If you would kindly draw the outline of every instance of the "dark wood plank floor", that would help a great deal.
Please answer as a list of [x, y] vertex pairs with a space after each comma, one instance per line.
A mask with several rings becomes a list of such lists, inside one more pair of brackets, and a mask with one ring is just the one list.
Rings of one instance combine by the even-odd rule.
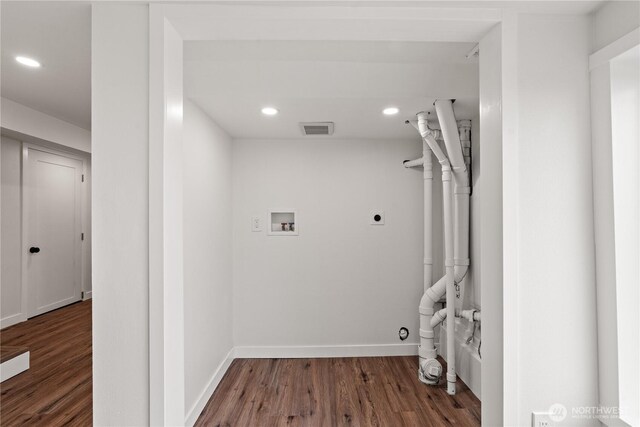
[[28, 351], [28, 348], [24, 347], [10, 346], [0, 346], [0, 363], [3, 363], [12, 359]]
[[259, 426], [382, 426], [397, 427], [480, 426], [480, 402], [464, 384], [458, 380], [456, 396], [449, 396], [446, 392], [446, 381], [435, 387], [421, 384], [417, 378], [418, 357], [404, 357], [337, 358], [317, 359], [235, 359], [197, 421], [196, 426]]
[[[373, 357], [367, 358], [294, 359], [238, 359], [233, 362], [196, 424], [200, 426], [236, 426], [261, 427], [286, 425], [301, 426], [421, 426], [480, 426], [480, 402], [460, 380], [456, 396], [447, 395], [444, 382], [435, 388], [426, 386], [417, 381], [417, 357]], [[89, 426], [92, 420], [91, 339], [91, 301], [69, 306], [0, 331], [0, 346], [27, 347], [31, 353], [31, 366], [29, 370], [0, 384], [0, 426], [34, 425], [68, 425]]]
[[0, 332], [0, 347], [8, 346], [25, 347], [30, 350], [30, 369], [0, 384], [0, 426], [34, 425], [44, 425], [51, 426], [68, 425], [87, 426], [92, 424], [92, 353], [91, 322], [91, 300], [71, 305], [37, 317], [5, 329]]

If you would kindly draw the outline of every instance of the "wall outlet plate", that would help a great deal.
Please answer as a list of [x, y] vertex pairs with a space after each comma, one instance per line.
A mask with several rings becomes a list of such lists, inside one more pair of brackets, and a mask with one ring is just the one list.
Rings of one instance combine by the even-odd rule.
[[532, 427], [552, 427], [557, 425], [552, 421], [548, 412], [532, 412]]
[[385, 223], [385, 216], [384, 211], [380, 210], [372, 210], [370, 213], [370, 224], [373, 225], [384, 225]]
[[259, 216], [253, 216], [251, 219], [251, 226], [252, 232], [261, 232], [262, 230], [262, 222]]

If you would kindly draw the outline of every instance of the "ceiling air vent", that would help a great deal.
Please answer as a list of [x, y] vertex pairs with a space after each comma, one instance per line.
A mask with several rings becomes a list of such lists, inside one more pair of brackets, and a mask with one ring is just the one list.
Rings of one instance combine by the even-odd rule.
[[305, 123], [300, 123], [300, 127], [304, 135], [310, 136], [319, 135], [332, 135], [334, 131], [334, 122], [307, 122]]

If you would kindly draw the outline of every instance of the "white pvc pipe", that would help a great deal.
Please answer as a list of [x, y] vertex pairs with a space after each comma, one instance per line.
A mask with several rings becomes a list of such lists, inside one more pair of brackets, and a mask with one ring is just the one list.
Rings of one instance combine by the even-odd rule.
[[[464, 157], [469, 158], [468, 153], [463, 153], [463, 148], [468, 149], [461, 144], [458, 126], [455, 117], [451, 100], [436, 100], [435, 105], [437, 114], [449, 158], [454, 172], [455, 188], [455, 232], [454, 258], [455, 280], [456, 284], [460, 283], [466, 275], [469, 267], [469, 201], [470, 187], [468, 171]], [[468, 130], [466, 129], [464, 146], [470, 146]], [[465, 126], [469, 126], [469, 122], [465, 120]]]
[[451, 395], [455, 394], [456, 384], [455, 361], [455, 283], [454, 260], [454, 230], [452, 214], [453, 214], [453, 193], [451, 168], [448, 166], [443, 166], [442, 181], [443, 179], [443, 208], [444, 226], [445, 256], [447, 315], [447, 393]]
[[433, 227], [432, 216], [432, 201], [433, 171], [432, 156], [431, 151], [427, 143], [423, 139], [423, 164], [424, 170], [423, 174], [424, 186], [424, 261], [424, 275], [423, 279], [424, 291], [428, 290], [432, 286], [433, 250], [433, 246], [432, 231]]
[[447, 150], [452, 168], [455, 174], [466, 173], [466, 168], [460, 142], [457, 123], [455, 117], [451, 100], [436, 100], [434, 104]]
[[421, 156], [421, 158], [413, 160], [405, 161], [404, 164], [405, 168], [410, 168], [414, 167], [423, 166], [423, 159]]
[[[455, 238], [453, 266], [455, 284], [462, 282], [468, 271], [469, 265], [469, 207], [470, 183], [467, 165], [465, 160], [469, 161], [470, 149], [469, 130], [465, 128], [465, 147], [461, 143], [458, 127], [453, 110], [452, 102], [448, 100], [436, 100], [435, 105], [444, 140], [454, 173], [455, 185]], [[452, 317], [447, 316], [451, 321], [447, 323], [447, 357], [449, 366], [451, 360], [455, 363], [454, 358], [449, 357], [449, 348], [455, 348], [455, 322]], [[451, 380], [455, 381], [455, 371], [447, 373], [448, 383], [451, 387]], [[455, 287], [452, 298], [449, 297], [449, 289], [447, 289], [447, 306], [449, 309], [450, 301], [455, 301]], [[455, 382], [452, 390], [455, 392]], [[459, 301], [462, 308], [463, 301]]]
[[461, 312], [461, 316], [471, 322], [481, 321], [481, 312], [477, 310], [464, 310]]
[[[456, 283], [461, 282], [468, 270], [469, 236], [469, 182], [465, 158], [461, 145], [451, 101], [439, 99], [436, 103], [436, 110], [449, 157], [445, 154], [436, 141], [436, 134], [427, 126], [427, 113], [419, 113], [417, 122], [410, 123], [418, 129], [424, 140], [422, 162], [425, 167], [425, 291], [420, 303], [420, 345], [419, 349], [420, 363], [419, 377], [421, 381], [431, 384], [437, 384], [441, 374], [441, 365], [436, 359], [436, 353], [434, 345], [434, 327], [445, 319], [449, 319], [447, 327], [447, 392], [455, 395], [456, 383], [455, 363]], [[445, 237], [445, 261], [446, 275], [435, 284], [427, 289], [430, 282], [432, 265], [427, 263], [431, 242], [431, 195], [427, 187], [427, 155], [427, 146], [442, 165], [444, 231]], [[446, 293], [446, 309], [434, 312], [434, 304]]]
[[446, 321], [447, 314], [447, 310], [448, 309], [444, 308], [440, 310], [436, 312], [435, 312], [431, 320], [431, 327], [434, 328], [444, 321], [445, 319]]
[[425, 257], [424, 266], [424, 284], [425, 290], [419, 306], [420, 319], [419, 374], [419, 379], [428, 384], [437, 384], [441, 376], [442, 366], [438, 360], [434, 343], [434, 332], [431, 323], [434, 312], [434, 305], [446, 292], [446, 282], [444, 277], [435, 284], [430, 286], [432, 278], [432, 181], [433, 177], [431, 159], [431, 153], [434, 153], [443, 167], [450, 169], [448, 159], [436, 142], [434, 134], [427, 126], [427, 113], [418, 113], [417, 127], [423, 139], [423, 163], [425, 167], [424, 176], [424, 192], [425, 232], [424, 253]]
[[441, 165], [450, 165], [449, 160], [438, 144], [436, 140], [435, 135], [428, 127], [427, 118], [427, 114], [423, 112], [418, 113], [418, 129], [423, 139], [428, 145], [431, 150], [438, 160]]

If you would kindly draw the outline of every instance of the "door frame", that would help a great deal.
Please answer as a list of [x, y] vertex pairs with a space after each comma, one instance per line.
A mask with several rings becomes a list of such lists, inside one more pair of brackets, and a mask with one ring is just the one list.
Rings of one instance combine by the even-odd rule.
[[[272, 1], [266, 0], [258, 5], [241, 1], [233, 5], [198, 4], [194, 5], [153, 3], [149, 5], [149, 321], [149, 417], [151, 425], [192, 423], [184, 417], [184, 309], [182, 271], [182, 229], [174, 226], [176, 217], [182, 219], [181, 166], [183, 77], [183, 43], [188, 40], [255, 39], [254, 25], [261, 29], [260, 39], [302, 39], [299, 27], [264, 25], [279, 20], [295, 20], [308, 15], [308, 10], [286, 5], [279, 8], [270, 8]], [[492, 127], [487, 134], [500, 143], [496, 148], [494, 161], [502, 166], [501, 172], [493, 177], [492, 187], [500, 196], [502, 220], [491, 224], [491, 258], [488, 262], [495, 282], [482, 291], [484, 308], [493, 312], [485, 321], [488, 333], [484, 336], [490, 363], [482, 363], [483, 393], [483, 424], [508, 425], [517, 419], [517, 407], [518, 355], [517, 287], [503, 287], [503, 283], [517, 283], [518, 213], [512, 206], [516, 206], [519, 192], [517, 180], [511, 178], [518, 175], [517, 116], [518, 10], [479, 4], [461, 8], [393, 6], [383, 10], [361, 8], [349, 9], [345, 6], [318, 8], [323, 20], [346, 23], [344, 11], [348, 10], [347, 19], [362, 24], [341, 29], [343, 40], [366, 40], [371, 37], [372, 22], [381, 22], [385, 16], [392, 16], [394, 20], [410, 22], [422, 21], [420, 30], [407, 37], [415, 41], [485, 41], [485, 45], [500, 52], [492, 58], [493, 64], [501, 73], [498, 84], [482, 88], [486, 93], [499, 99], [499, 108], [491, 108], [481, 119], [481, 123], [491, 121]], [[328, 40], [321, 29], [312, 28], [307, 31], [312, 40]], [[391, 30], [384, 35], [375, 31], [375, 40], [398, 40]], [[494, 38], [484, 39], [497, 25], [499, 33]], [[447, 27], [431, 26], [432, 22], [447, 22]]]
[[[29, 291], [28, 276], [27, 272], [28, 268], [28, 258], [26, 254], [29, 246], [27, 221], [29, 216], [28, 205], [29, 190], [25, 183], [28, 182], [27, 175], [27, 166], [29, 150], [39, 151], [75, 160], [80, 161], [82, 165], [82, 175], [87, 177], [87, 159], [69, 151], [50, 148], [35, 144], [23, 142], [22, 147], [21, 182], [21, 253], [21, 307], [22, 317], [21, 321], [26, 321], [29, 317]], [[80, 270], [79, 275], [80, 279], [79, 284], [81, 295], [81, 301], [84, 290], [83, 280], [85, 273], [85, 268], [84, 263], [85, 251], [84, 242], [86, 240], [80, 240], [80, 248], [79, 255], [76, 255]], [[80, 192], [80, 214], [79, 222], [81, 232], [86, 234], [85, 227], [85, 221], [86, 209], [84, 201], [86, 179], [81, 183]]]
[[[611, 93], [611, 62], [620, 55], [639, 46], [640, 28], [637, 28], [593, 53], [589, 57], [589, 65], [591, 92], [591, 139], [593, 182], [599, 184], [593, 188], [594, 204], [593, 208], [594, 220], [596, 283], [596, 319], [598, 334], [598, 377], [599, 389], [598, 404], [602, 407], [620, 407], [619, 370], [619, 354], [617, 303], [616, 265], [615, 252], [615, 234], [613, 166], [612, 148], [613, 141]], [[629, 426], [622, 418], [604, 418], [599, 420], [606, 426]]]

